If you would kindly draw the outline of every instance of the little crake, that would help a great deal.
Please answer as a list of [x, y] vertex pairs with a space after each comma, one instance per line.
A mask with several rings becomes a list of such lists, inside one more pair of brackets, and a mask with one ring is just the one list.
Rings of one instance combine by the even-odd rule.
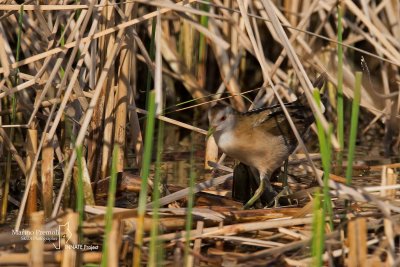
[[[253, 110], [245, 113], [240, 113], [228, 106], [216, 105], [209, 112], [210, 132], [214, 137], [219, 148], [230, 157], [234, 158], [247, 165], [257, 169], [260, 176], [260, 184], [253, 197], [248, 201], [244, 207], [245, 209], [250, 207], [255, 203], [265, 190], [269, 192], [273, 192], [269, 179], [272, 173], [283, 164], [283, 163], [294, 150], [297, 145], [297, 141], [280, 105]], [[303, 94], [296, 101], [284, 104], [301, 136], [303, 135], [314, 121], [314, 117]], [[316, 86], [322, 86], [324, 81], [324, 76], [320, 76], [316, 82]]]

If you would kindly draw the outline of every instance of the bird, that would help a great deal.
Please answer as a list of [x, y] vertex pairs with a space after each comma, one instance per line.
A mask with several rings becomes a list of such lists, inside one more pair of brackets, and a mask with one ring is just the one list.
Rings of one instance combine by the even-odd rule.
[[[209, 131], [209, 136], [212, 134], [217, 145], [222, 152], [246, 165], [254, 168], [258, 171], [259, 177], [259, 184], [257, 189], [254, 194], [243, 207], [248, 210], [263, 194], [269, 194], [276, 198], [276, 194], [269, 180], [273, 172], [278, 169], [295, 149], [297, 145], [297, 140], [291, 128], [282, 108], [280, 104], [272, 106], [260, 108], [246, 112], [239, 112], [229, 106], [218, 104], [209, 109], [208, 116], [210, 126]], [[292, 119], [300, 135], [303, 136], [314, 121], [313, 113], [308, 103], [304, 93], [295, 101], [284, 104]], [[326, 79], [325, 74], [321, 74], [314, 83], [314, 87], [321, 89]], [[325, 98], [323, 95], [321, 99], [323, 103]]]

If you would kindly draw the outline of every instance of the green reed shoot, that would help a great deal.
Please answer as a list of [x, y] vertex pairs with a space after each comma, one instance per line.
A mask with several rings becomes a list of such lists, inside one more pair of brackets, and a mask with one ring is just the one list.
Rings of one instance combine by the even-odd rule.
[[343, 153], [344, 143], [344, 110], [343, 87], [343, 57], [342, 36], [343, 31], [342, 22], [343, 11], [339, 4], [338, 9], [338, 45], [337, 52], [338, 56], [337, 85], [337, 98], [338, 96], [337, 103], [337, 136], [340, 148], [339, 152], [337, 155], [337, 164], [339, 172], [343, 171], [342, 170]]
[[[154, 61], [155, 57], [155, 40], [156, 22], [156, 18], [153, 18], [152, 23], [152, 28], [150, 44], [149, 51], [149, 55], [152, 61]], [[149, 93], [152, 87], [152, 76], [150, 66], [149, 67], [147, 72], [146, 89], [146, 106], [149, 102]], [[147, 105], [146, 107], [147, 111], [149, 108]]]
[[160, 240], [158, 240], [159, 228], [158, 221], [159, 223], [159, 200], [160, 196], [161, 176], [161, 168], [163, 148], [164, 142], [163, 143], [164, 133], [164, 122], [160, 120], [158, 122], [157, 147], [157, 151], [155, 167], [155, 175], [153, 185], [153, 191], [152, 198], [153, 204], [152, 211], [153, 213], [152, 218], [151, 237], [150, 241], [149, 258], [149, 266], [161, 266], [161, 264], [163, 253], [162, 248], [162, 244]]
[[350, 134], [348, 154], [346, 173], [346, 184], [351, 184], [352, 178], [353, 163], [355, 151], [356, 139], [357, 135], [358, 119], [359, 110], [361, 94], [361, 89], [362, 73], [360, 72], [356, 72], [355, 79], [356, 77], [355, 83], [354, 96], [352, 105], [352, 109], [350, 129]]
[[78, 172], [77, 182], [76, 211], [77, 211], [79, 215], [78, 228], [79, 236], [79, 240], [81, 240], [82, 236], [82, 228], [84, 213], [84, 194], [83, 189], [84, 191], [83, 180], [83, 176], [82, 155], [82, 146], [80, 146], [76, 148], [77, 158], [76, 157]]
[[186, 217], [185, 227], [186, 233], [185, 239], [186, 239], [185, 245], [184, 258], [185, 265], [189, 265], [188, 262], [189, 251], [190, 245], [190, 232], [192, 228], [193, 223], [193, 219], [192, 214], [194, 202], [194, 190], [196, 173], [195, 172], [195, 168], [194, 147], [194, 134], [192, 131], [191, 136], [191, 145], [190, 162], [189, 189], [187, 206]]
[[[199, 64], [204, 66], [205, 65], [206, 53], [206, 40], [203, 34], [201, 33], [199, 33], [199, 42], [198, 59]], [[208, 16], [201, 16], [200, 20], [200, 24], [205, 27], [207, 28], [208, 26]], [[200, 10], [208, 12], [209, 10], [209, 5], [205, 4], [200, 4]], [[199, 68], [198, 71], [200, 70]]]
[[[325, 230], [325, 221], [326, 215], [329, 215], [330, 221], [329, 219], [330, 228], [333, 229], [333, 223], [331, 217], [333, 213], [332, 208], [329, 187], [329, 181], [331, 165], [331, 146], [330, 142], [332, 131], [332, 125], [329, 125], [329, 130], [326, 135], [321, 122], [317, 117], [316, 119], [317, 129], [322, 161], [323, 171], [324, 169], [323, 182], [323, 204], [321, 208], [321, 202], [320, 189], [316, 192], [314, 200], [312, 246], [313, 266], [322, 266], [323, 262], [323, 258], [325, 235], [324, 228]], [[314, 89], [314, 98], [321, 109], [320, 98], [320, 93], [318, 89]]]
[[312, 240], [311, 249], [313, 260], [312, 266], [318, 267], [322, 266], [323, 262], [323, 257], [322, 257], [324, 249], [324, 227], [325, 223], [324, 219], [325, 217], [324, 210], [320, 204], [321, 199], [320, 198], [320, 190], [318, 187], [314, 198], [313, 216], [312, 231]]
[[[332, 205], [329, 190], [329, 181], [331, 165], [331, 143], [330, 143], [333, 125], [329, 125], [329, 131], [327, 135], [326, 135], [321, 122], [317, 117], [316, 121], [318, 133], [318, 138], [320, 147], [322, 162], [322, 166], [324, 171], [323, 180], [323, 188], [324, 214], [331, 215], [333, 214]], [[320, 100], [320, 94], [317, 88], [314, 91], [314, 98], [318, 105], [321, 109]], [[329, 219], [331, 229], [333, 229], [333, 223], [330, 215], [330, 221]]]
[[113, 210], [115, 202], [115, 197], [117, 186], [117, 158], [119, 148], [118, 144], [114, 144], [114, 147], [112, 157], [111, 175], [109, 185], [106, 214], [105, 217], [105, 233], [103, 241], [102, 254], [101, 266], [104, 267], [108, 266], [108, 255], [110, 243], [109, 242], [109, 236], [112, 229], [113, 215]]
[[150, 169], [152, 152], [153, 140], [155, 121], [155, 113], [156, 109], [155, 100], [155, 94], [154, 90], [150, 92], [148, 102], [148, 111], [146, 124], [145, 137], [144, 150], [141, 173], [141, 189], [139, 197], [138, 210], [138, 219], [135, 240], [134, 257], [133, 259], [134, 263], [133, 267], [139, 267], [141, 258], [141, 249], [143, 242], [143, 231], [144, 217], [146, 208], [147, 192], [148, 180]]

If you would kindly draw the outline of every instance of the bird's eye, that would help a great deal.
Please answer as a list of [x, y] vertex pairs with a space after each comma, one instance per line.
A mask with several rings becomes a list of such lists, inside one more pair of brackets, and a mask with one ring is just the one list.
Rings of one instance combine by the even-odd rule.
[[226, 116], [222, 116], [220, 120], [223, 121], [227, 120], [226, 119]]

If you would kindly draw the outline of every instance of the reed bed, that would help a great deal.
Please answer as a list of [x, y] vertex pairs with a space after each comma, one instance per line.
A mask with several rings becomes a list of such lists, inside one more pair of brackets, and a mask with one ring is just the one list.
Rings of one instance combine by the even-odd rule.
[[[400, 208], [397, 179], [399, 170], [400, 120], [400, 4], [396, 1], [317, 1], [221, 0], [153, 1], [33, 1], [22, 2], [2, 1], [0, 9], [0, 266], [279, 266], [396, 266], [400, 264], [400, 248], [398, 242]], [[232, 197], [232, 180], [237, 178], [236, 162], [220, 152], [212, 136], [207, 136], [207, 110], [217, 102], [223, 102], [242, 112], [270, 105], [281, 105], [299, 145], [279, 175], [288, 175], [291, 192], [286, 198], [289, 204], [261, 209], [242, 210], [244, 204]], [[300, 135], [283, 103], [294, 101], [300, 94], [304, 94], [317, 122], [305, 136]], [[321, 97], [328, 99], [323, 106], [311, 83], [321, 74], [327, 77]], [[273, 177], [272, 184], [278, 190], [285, 185]]]

